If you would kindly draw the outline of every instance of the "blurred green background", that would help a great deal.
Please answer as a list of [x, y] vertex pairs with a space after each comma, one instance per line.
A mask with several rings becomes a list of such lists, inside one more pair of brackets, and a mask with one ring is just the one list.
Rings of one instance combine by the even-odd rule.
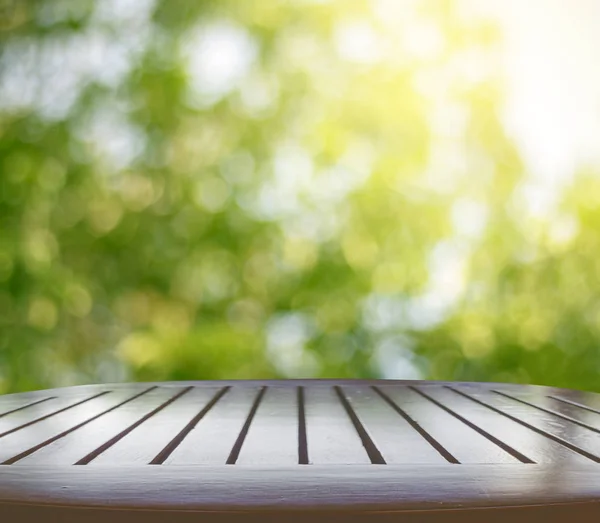
[[[506, 69], [507, 42], [501, 16], [479, 11], [472, 2], [447, 1], [277, 0], [4, 1], [0, 1], [0, 393], [96, 382], [237, 378], [343, 377], [505, 381], [600, 390], [600, 234], [600, 171], [592, 160], [565, 170], [560, 184], [536, 176], [503, 115], [509, 82], [522, 77]], [[575, 132], [543, 111], [525, 117], [541, 134], [555, 125], [567, 137]], [[551, 87], [540, 81], [538, 97]], [[554, 61], [551, 55], [538, 57], [541, 63]]]

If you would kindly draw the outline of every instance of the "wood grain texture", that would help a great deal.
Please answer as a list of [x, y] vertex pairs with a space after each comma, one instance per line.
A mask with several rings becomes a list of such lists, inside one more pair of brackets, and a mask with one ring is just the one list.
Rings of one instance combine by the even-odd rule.
[[599, 435], [588, 430], [583, 430], [578, 426], [555, 417], [523, 404], [515, 404], [504, 397], [479, 391], [461, 392], [458, 388], [453, 390], [474, 402], [487, 408], [506, 418], [510, 419], [551, 440], [556, 442], [594, 462], [600, 463]]
[[145, 383], [95, 385], [11, 395], [0, 399], [0, 519], [26, 521], [50, 517], [52, 521], [74, 521], [84, 513], [86, 522], [190, 521], [201, 513], [204, 521], [265, 521], [283, 516], [288, 521], [362, 520], [424, 522], [493, 520], [501, 513], [515, 521], [563, 521], [571, 506], [574, 521], [600, 521], [600, 395], [586, 392], [504, 384], [343, 380], [288, 380]]
[[521, 424], [499, 415], [486, 407], [470, 401], [466, 398], [444, 387], [431, 386], [427, 388], [428, 395], [452, 409], [456, 412], [528, 457], [537, 463], [590, 463], [587, 458], [578, 454], [556, 442], [528, 429]]
[[11, 433], [16, 431], [43, 421], [70, 409], [74, 408], [95, 398], [110, 392], [105, 390], [91, 394], [87, 393], [77, 394], [71, 394], [60, 397], [53, 397], [51, 401], [28, 403], [29, 408], [13, 409], [4, 413], [4, 415], [0, 421], [0, 438], [4, 437]]
[[264, 396], [251, 423], [250, 429], [240, 450], [240, 454], [236, 462], [241, 465], [263, 465], [275, 462], [287, 466], [297, 464], [299, 459], [298, 448], [298, 421], [297, 392], [295, 388], [289, 387], [269, 387], [266, 391]]
[[[141, 430], [133, 430], [93, 459], [88, 462], [89, 466], [102, 465], [111, 465], [117, 463], [121, 466], [128, 465], [147, 465], [170, 445], [175, 437], [183, 431], [186, 427], [202, 410], [214, 396], [219, 388], [200, 388], [196, 387], [179, 397], [172, 396], [175, 400], [145, 421]], [[165, 392], [173, 389], [163, 388]], [[152, 434], [151, 438], [147, 438], [147, 434]]]
[[309, 463], [318, 464], [357, 464], [371, 464], [371, 461], [351, 420], [339, 399], [333, 387], [305, 387], [305, 403]]
[[406, 418], [396, 412], [392, 406], [378, 395], [377, 391], [368, 386], [358, 384], [353, 386], [341, 386], [359, 418], [362, 420], [375, 444], [385, 457], [387, 463], [420, 463], [439, 464], [446, 463], [447, 459], [419, 432], [414, 428]]

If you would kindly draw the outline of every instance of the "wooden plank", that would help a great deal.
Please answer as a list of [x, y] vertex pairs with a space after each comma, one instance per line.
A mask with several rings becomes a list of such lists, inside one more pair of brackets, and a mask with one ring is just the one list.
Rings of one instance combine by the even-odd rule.
[[537, 409], [496, 394], [486, 393], [469, 388], [467, 393], [462, 391], [460, 387], [451, 387], [466, 397], [492, 409], [499, 414], [509, 418], [566, 447], [600, 464], [600, 435], [589, 430], [550, 415]]
[[541, 391], [502, 390], [501, 388], [495, 388], [493, 392], [523, 403], [528, 404], [550, 415], [581, 426], [600, 433], [600, 411], [594, 412], [594, 407], [590, 406], [590, 402], [582, 403], [578, 402], [574, 403], [566, 398], [561, 398], [545, 394]]
[[[148, 464], [163, 450], [206, 405], [219, 389], [218, 387], [206, 388], [199, 388], [195, 387], [189, 392], [177, 399], [105, 451], [90, 461], [90, 465], [102, 465], [119, 464], [119, 466], [138, 464]], [[177, 390], [170, 389], [175, 394]]]
[[[131, 425], [178, 394], [185, 389], [157, 388], [145, 394], [102, 416], [46, 446], [19, 461], [19, 465], [33, 464], [38, 465], [64, 465], [73, 464], [95, 450], [116, 435], [125, 430]], [[145, 446], [153, 437], [152, 433], [146, 431], [143, 445]]]
[[290, 465], [298, 463], [298, 418], [297, 389], [290, 387], [268, 387], [250, 427], [236, 463], [243, 465], [263, 465], [271, 463], [276, 463], [282, 465]]
[[103, 391], [98, 391], [94, 393], [82, 393], [62, 395], [47, 401], [33, 404], [29, 407], [15, 411], [0, 418], [0, 438], [17, 429], [28, 424], [33, 424], [38, 420], [46, 419], [48, 417], [58, 414], [92, 398], [103, 392], [109, 392], [108, 388]]
[[49, 396], [51, 395], [43, 396], [41, 395], [37, 398], [13, 397], [0, 401], [0, 419], [20, 411], [21, 411], [35, 407], [52, 400], [56, 400], [56, 396]]
[[49, 397], [55, 397], [58, 395], [50, 391], [33, 391], [29, 392], [17, 393], [2, 395], [0, 395], [0, 414], [4, 411]]
[[328, 386], [315, 386], [305, 388], [305, 406], [308, 452], [309, 462], [316, 464], [365, 464], [372, 463], [353, 424], [333, 388]]
[[[560, 402], [570, 402], [589, 412], [600, 414], [600, 394], [584, 391], [556, 389], [549, 389], [545, 387], [537, 387], [529, 392], [536, 392], [540, 394], [544, 394]], [[515, 392], [523, 390], [520, 388], [515, 388], [497, 387], [498, 390], [505, 390]]]
[[427, 392], [431, 397], [439, 401], [480, 427], [530, 458], [537, 463], [552, 463], [556, 462], [565, 463], [590, 462], [586, 458], [508, 418], [500, 415], [483, 406], [473, 402], [449, 389], [441, 387], [428, 387]]
[[134, 395], [130, 389], [106, 394], [98, 397], [25, 428], [12, 433], [2, 438], [0, 448], [0, 459], [5, 463], [13, 463], [15, 458], [22, 459], [21, 453], [27, 452], [44, 443], [48, 440], [74, 428], [79, 424], [87, 422], [96, 416], [126, 400]]
[[206, 414], [164, 462], [165, 465], [200, 464], [217, 464], [221, 465], [225, 464], [243, 428], [254, 401], [262, 388], [250, 384], [244, 387], [232, 387]]
[[[416, 392], [406, 387], [384, 386], [378, 388], [384, 393], [433, 437], [461, 463], [512, 463], [519, 462], [518, 459], [477, 431]], [[429, 388], [423, 388], [424, 392]]]
[[397, 412], [374, 390], [366, 385], [342, 386], [348, 399], [376, 445], [381, 451], [387, 463], [448, 463], [447, 459], [437, 450], [403, 417]]

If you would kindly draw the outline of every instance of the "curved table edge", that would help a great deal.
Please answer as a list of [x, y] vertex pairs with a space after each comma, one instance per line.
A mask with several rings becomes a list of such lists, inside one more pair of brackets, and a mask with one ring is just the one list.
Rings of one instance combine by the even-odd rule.
[[66, 466], [62, 467], [0, 466], [0, 505], [24, 504], [66, 506], [84, 508], [230, 512], [350, 511], [366, 513], [439, 510], [582, 503], [600, 504], [600, 467], [592, 465], [562, 467], [555, 465], [385, 465], [297, 466], [290, 467], [196, 466], [130, 466], [116, 469], [108, 466]]

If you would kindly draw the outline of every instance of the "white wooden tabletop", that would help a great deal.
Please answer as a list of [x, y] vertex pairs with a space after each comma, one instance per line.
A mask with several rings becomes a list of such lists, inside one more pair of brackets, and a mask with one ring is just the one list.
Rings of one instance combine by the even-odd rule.
[[0, 518], [4, 521], [30, 521], [51, 517], [48, 521], [99, 521], [197, 521], [200, 513], [203, 521], [265, 521], [275, 517], [298, 521], [365, 518], [370, 521], [476, 521], [497, 517], [520, 521], [564, 521], [565, 514], [577, 514], [575, 521], [600, 521], [600, 395], [588, 392], [509, 384], [338, 380], [290, 380], [282, 381], [179, 382], [91, 385], [0, 396]]

